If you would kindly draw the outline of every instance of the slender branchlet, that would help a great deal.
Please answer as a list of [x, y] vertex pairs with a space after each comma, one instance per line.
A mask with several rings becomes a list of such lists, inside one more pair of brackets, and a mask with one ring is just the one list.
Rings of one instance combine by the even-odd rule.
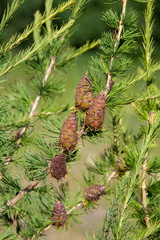
[[[6, 204], [2, 207], [0, 209], [0, 215], [1, 215], [5, 212], [7, 207], [15, 207], [16, 205], [19, 201], [20, 200], [27, 194], [32, 191], [34, 191], [35, 187], [43, 180], [39, 179], [41, 180], [36, 180], [31, 183], [30, 183], [22, 190], [12, 199], [8, 200]], [[108, 184], [111, 180], [112, 179], [116, 178], [117, 176], [116, 172], [115, 171], [113, 172], [108, 176], [107, 175], [107, 179], [106, 184]], [[76, 210], [77, 208], [82, 207], [83, 203], [84, 205], [84, 200], [83, 202], [78, 204], [68, 211], [67, 214], [71, 214], [71, 212]], [[46, 175], [50, 174], [50, 172], [47, 167], [46, 171]]]
[[51, 11], [49, 12], [51, 13], [46, 16], [44, 14], [38, 23], [34, 25], [33, 23], [28, 26], [26, 30], [24, 30], [23, 34], [19, 36], [19, 34], [17, 37], [15, 36], [11, 38], [11, 42], [7, 43], [6, 46], [1, 54], [5, 54], [6, 52], [10, 50], [14, 47], [18, 45], [24, 40], [31, 34], [35, 31], [34, 30], [46, 23], [46, 22], [54, 17], [59, 13], [64, 11], [72, 6], [75, 2], [75, 0], [69, 0], [64, 3], [58, 8]]
[[[143, 61], [147, 75], [146, 79], [147, 85], [147, 89], [149, 89], [152, 83], [153, 78], [149, 71], [152, 66], [152, 62], [153, 42], [152, 36], [153, 26], [153, 21], [152, 21], [154, 6], [153, 7], [154, 1], [154, 0], [148, 1], [147, 6], [147, 8], [145, 14], [145, 27], [143, 35], [144, 58]], [[148, 229], [150, 228], [150, 219], [147, 208], [147, 189], [146, 184], [147, 170], [148, 156], [146, 153], [146, 157], [143, 164], [142, 169], [142, 183], [141, 187], [142, 191], [142, 203], [144, 208], [145, 214], [145, 222]], [[149, 114], [148, 125], [151, 126], [152, 126], [155, 116], [155, 112], [150, 112]]]
[[[126, 10], [127, 0], [122, 0], [123, 4], [121, 18], [119, 24], [118, 33], [116, 34], [114, 48], [114, 52], [116, 52], [118, 46], [120, 41], [123, 27], [123, 20], [125, 16]], [[108, 73], [108, 77], [107, 81], [106, 90], [107, 94], [109, 92], [111, 88], [110, 86], [112, 86], [112, 80], [111, 82], [112, 77], [111, 73]], [[110, 69], [112, 69], [113, 59], [114, 61], [114, 56], [112, 56], [110, 62]]]
[[[159, 121], [156, 122], [151, 126], [146, 134], [146, 136], [144, 136], [143, 145], [141, 145], [141, 150], [138, 157], [136, 164], [134, 173], [133, 174], [129, 180], [130, 182], [127, 193], [125, 198], [124, 203], [121, 209], [120, 217], [118, 225], [117, 235], [117, 239], [119, 239], [119, 235], [123, 226], [123, 222], [125, 217], [125, 213], [127, 209], [129, 201], [130, 201], [132, 195], [138, 180], [140, 173], [145, 161], [147, 158], [149, 148], [156, 136], [157, 135], [155, 135], [158, 129], [157, 126], [159, 126]], [[146, 219], [148, 225], [149, 223], [149, 217], [146, 216]], [[146, 195], [146, 188], [145, 190], [143, 189], [145, 192]], [[146, 168], [145, 166], [145, 170], [146, 172]], [[146, 174], [145, 172], [144, 174]], [[146, 206], [146, 203], [145, 204]]]
[[15, 207], [16, 203], [22, 198], [23, 198], [26, 193], [28, 193], [34, 189], [39, 183], [38, 179], [37, 181], [35, 181], [30, 184], [24, 189], [17, 194], [13, 199], [7, 201], [6, 205], [1, 208], [0, 211], [0, 215], [4, 214], [2, 213], [5, 212], [6, 208], [7, 207]]
[[106, 184], [110, 182], [111, 179], [115, 179], [117, 176], [117, 175], [116, 171], [113, 171], [108, 177], [106, 183]]
[[142, 191], [142, 201], [145, 213], [145, 220], [147, 228], [150, 228], [150, 220], [147, 209], [147, 193], [146, 184], [146, 180], [147, 164], [147, 156], [143, 164], [142, 169], [142, 183], [141, 187]]
[[[86, 205], [86, 200], [84, 199], [83, 201], [79, 203], [74, 206], [69, 210], [67, 211], [67, 215], [73, 214], [72, 213], [80, 208], [84, 208]], [[112, 172], [108, 177], [107, 182], [106, 180], [106, 184], [110, 182], [112, 180], [110, 179], [116, 178], [116, 172]], [[41, 235], [52, 227], [52, 225], [50, 224], [47, 226], [42, 230], [41, 230], [39, 234]], [[35, 239], [36, 235], [34, 235], [32, 239]]]
[[147, 79], [148, 84], [151, 84], [151, 73], [150, 75], [149, 71], [152, 65], [152, 54], [154, 49], [153, 44], [152, 31], [153, 33], [153, 22], [152, 20], [154, 7], [153, 4], [154, 4], [154, 0], [149, 0], [147, 4], [147, 8], [145, 14], [145, 32], [143, 34], [143, 39], [144, 57], [143, 62], [144, 62], [146, 73], [147, 71], [147, 76], [146, 81]]
[[[53, 68], [55, 71], [55, 57], [51, 57], [53, 56], [49, 57], [51, 58], [51, 61], [49, 66], [44, 75], [43, 84], [43, 89], [45, 85], [47, 80], [49, 77], [52, 71]], [[36, 111], [38, 104], [40, 100], [41, 96], [40, 92], [39, 92], [36, 97], [35, 101], [32, 103], [32, 107], [29, 115], [29, 117], [31, 120], [34, 115]], [[27, 129], [27, 127], [25, 126], [23, 127], [22, 127], [20, 131], [19, 131], [17, 143], [19, 144], [24, 134]]]
[[[53, 68], [55, 71], [55, 57], [50, 56], [51, 60], [51, 61], [49, 66], [46, 71], [44, 75], [44, 78], [42, 82], [43, 86], [43, 89], [45, 85], [47, 80], [49, 77], [52, 71]], [[35, 116], [36, 110], [41, 97], [41, 96], [40, 92], [39, 92], [36, 97], [34, 103], [33, 101], [32, 105], [29, 115], [30, 120]], [[20, 144], [21, 140], [21, 139], [25, 133], [27, 129], [27, 128], [28, 127], [24, 126], [19, 130], [18, 135], [17, 144]], [[5, 163], [6, 167], [12, 160], [12, 158], [7, 158], [6, 162]]]

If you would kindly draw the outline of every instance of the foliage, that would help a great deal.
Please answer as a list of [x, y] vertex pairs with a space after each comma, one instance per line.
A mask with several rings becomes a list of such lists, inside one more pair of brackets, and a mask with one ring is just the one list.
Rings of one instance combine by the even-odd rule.
[[[106, 212], [103, 223], [103, 227], [90, 233], [86, 232], [86, 239], [118, 239], [159, 239], [160, 228], [159, 181], [159, 173], [160, 169], [159, 156], [154, 156], [153, 151], [159, 135], [160, 122], [159, 93], [155, 83], [155, 74], [160, 68], [160, 63], [153, 60], [154, 42], [152, 36], [153, 28], [154, 0], [142, 1], [136, 1], [146, 3], [145, 22], [142, 33], [138, 27], [137, 11], [129, 8], [128, 0], [121, 1], [122, 13], [110, 8], [101, 16], [108, 29], [98, 41], [88, 42], [77, 49], [71, 47], [69, 40], [73, 32], [73, 26], [88, 1], [81, 0], [72, 0], [64, 1], [53, 9], [53, 0], [45, 0], [45, 13], [35, 12], [34, 21], [21, 33], [13, 35], [8, 42], [1, 43], [0, 54], [0, 75], [2, 80], [9, 71], [23, 62], [28, 70], [30, 78], [27, 84], [18, 81], [7, 90], [0, 100], [0, 124], [1, 128], [0, 145], [0, 212], [1, 222], [4, 227], [0, 239], [39, 239], [47, 229], [54, 226], [51, 219], [54, 204], [58, 201], [63, 202], [68, 218], [66, 226], [68, 229], [73, 222], [78, 223], [81, 215], [98, 207], [100, 196], [107, 200]], [[86, 75], [90, 77], [90, 83], [96, 97], [100, 93], [106, 100], [106, 111], [104, 124], [102, 129], [90, 129], [86, 124], [85, 119], [89, 111], [81, 111], [69, 105], [71, 103], [59, 104], [59, 100], [64, 92], [64, 72], [68, 71], [74, 59], [83, 53], [99, 44], [99, 51], [97, 56], [91, 58]], [[105, 144], [105, 150], [100, 149], [100, 156], [93, 157], [90, 162], [85, 162], [81, 180], [76, 179], [72, 173], [72, 166], [78, 163], [81, 147], [80, 140], [88, 148], [88, 142], [94, 146]], [[50, 169], [50, 164], [55, 155], [57, 160], [62, 154], [67, 164], [67, 174], [71, 180], [62, 179], [57, 183], [55, 179], [51, 178]], [[17, 9], [24, 1], [14, 0], [7, 8], [1, 20], [0, 30], [1, 34]], [[79, 132], [74, 133], [69, 124], [64, 126], [62, 113], [69, 115], [71, 110], [76, 115]], [[139, 48], [137, 38], [141, 39], [142, 56], [137, 69], [132, 58], [132, 52]], [[33, 33], [33, 45], [15, 54], [14, 49], [27, 39]], [[78, 142], [75, 148], [62, 148], [59, 139], [61, 133], [62, 125], [64, 129], [62, 139]], [[139, 123], [135, 132], [131, 125], [125, 126], [125, 116], [130, 117], [134, 114], [134, 122]], [[55, 25], [55, 19], [61, 16], [68, 9], [68, 19], [60, 26]], [[70, 182], [76, 180], [76, 187], [70, 186]], [[91, 196], [91, 198], [86, 199], [86, 189]], [[98, 191], [101, 187], [105, 188], [102, 194]], [[129, 69], [134, 70], [134, 74], [129, 73]], [[96, 118], [95, 125], [101, 120]], [[70, 139], [66, 138], [69, 130]], [[63, 166], [59, 166], [58, 171], [62, 168], [63, 172]], [[75, 120], [72, 120], [73, 128]]]

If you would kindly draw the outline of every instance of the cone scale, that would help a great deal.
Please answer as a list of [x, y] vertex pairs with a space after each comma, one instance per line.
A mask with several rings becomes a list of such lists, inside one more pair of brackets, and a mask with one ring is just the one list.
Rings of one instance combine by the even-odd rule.
[[60, 146], [64, 148], [64, 149], [69, 151], [71, 149], [75, 148], [76, 144], [77, 146], [78, 136], [78, 121], [76, 117], [76, 113], [74, 111], [64, 122], [62, 128], [60, 132], [59, 142]]
[[50, 172], [52, 176], [52, 177], [57, 178], [55, 179], [59, 180], [64, 177], [65, 177], [66, 173], [67, 173], [66, 160], [65, 156], [62, 154], [56, 154], [54, 158], [52, 160], [50, 166]]
[[67, 214], [64, 206], [62, 202], [61, 201], [57, 201], [54, 206], [54, 208], [52, 214], [51, 220], [53, 221], [53, 226], [57, 227], [64, 226], [67, 220]]
[[104, 194], [105, 188], [103, 185], [93, 185], [91, 186], [87, 189], [85, 191], [85, 196], [86, 200], [91, 201], [98, 201], [100, 197], [100, 196]]
[[86, 76], [83, 76], [80, 80], [78, 85], [76, 89], [75, 100], [75, 104], [76, 108], [77, 108], [84, 111], [88, 109], [91, 102], [93, 98], [93, 90], [91, 84], [92, 84], [91, 80], [88, 76], [84, 75]]
[[105, 104], [106, 99], [106, 95], [102, 92], [100, 92], [98, 96], [94, 98], [87, 112], [85, 122], [88, 127], [92, 130], [98, 130], [102, 129], [102, 128], [104, 121], [105, 114], [105, 110], [106, 102]]

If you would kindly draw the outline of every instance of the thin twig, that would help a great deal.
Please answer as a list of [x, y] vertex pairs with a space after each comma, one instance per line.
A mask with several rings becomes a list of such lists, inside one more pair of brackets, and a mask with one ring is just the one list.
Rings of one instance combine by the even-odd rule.
[[153, 99], [160, 98], [160, 95], [155, 96], [149, 97], [138, 99], [132, 102], [133, 103], [135, 103], [141, 101], [149, 100]]
[[81, 137], [85, 132], [85, 128], [86, 124], [84, 123], [81, 129], [78, 133], [78, 141]]
[[137, 104], [131, 103], [131, 105], [137, 112], [143, 116], [143, 114], [141, 110], [135, 105]]
[[109, 184], [107, 183], [112, 179], [117, 177], [117, 175], [116, 171], [113, 171], [108, 177], [108, 178], [105, 184]]
[[[44, 87], [46, 82], [50, 75], [53, 68], [55, 71], [55, 57], [51, 56], [51, 61], [49, 66], [44, 75], [43, 83], [43, 87]], [[32, 119], [32, 117], [36, 115], [36, 110], [41, 97], [40, 93], [38, 93], [35, 100], [32, 105], [32, 107], [30, 111], [29, 118]], [[26, 125], [25, 127], [24, 125], [19, 131], [17, 135], [18, 135], [18, 137], [17, 144], [19, 145], [21, 141], [21, 139], [26, 131], [27, 129]], [[5, 162], [6, 167], [12, 160], [12, 158], [7, 158]]]
[[[83, 202], [85, 201], [81, 202], [76, 205], [68, 211], [67, 210], [67, 215], [69, 215], [74, 211], [81, 207], [84, 207], [85, 206], [85, 202]], [[49, 230], [52, 226], [50, 223], [49, 225], [45, 227], [42, 231], [39, 232], [39, 236], [40, 235], [44, 234], [45, 231]], [[30, 239], [33, 240], [35, 239], [37, 235], [32, 235], [34, 236]]]
[[69, 215], [74, 211], [81, 207], [84, 207], [85, 205], [85, 201], [83, 201], [79, 203], [72, 208], [68, 211], [67, 210], [67, 215]]
[[145, 219], [144, 219], [146, 223], [147, 228], [149, 229], [150, 227], [150, 220], [147, 209], [147, 194], [146, 183], [146, 179], [147, 163], [147, 156], [143, 164], [142, 169], [142, 183], [141, 187], [142, 193], [142, 201], [145, 213]]
[[[148, 153], [147, 152], [145, 159], [143, 163], [142, 170], [142, 183], [141, 187], [142, 195], [142, 203], [144, 208], [145, 214], [145, 220], [144, 218], [147, 227], [149, 230], [150, 226], [150, 219], [148, 214], [147, 205], [147, 193], [146, 182], [147, 166]], [[151, 126], [153, 125], [153, 123], [155, 116], [156, 116], [154, 111], [152, 112], [150, 112], [150, 116], [148, 121]]]
[[38, 185], [40, 181], [36, 180], [37, 181], [34, 181], [21, 191], [12, 199], [7, 201], [6, 205], [3, 206], [0, 210], [0, 215], [2, 215], [5, 211], [7, 206], [8, 207], [14, 207], [17, 202], [22, 198], [23, 198], [25, 194], [30, 192], [31, 191]]
[[[25, 195], [26, 194], [34, 190], [37, 185], [42, 181], [40, 180], [36, 180], [31, 183], [26, 186], [28, 187], [26, 187], [18, 193], [15, 197], [10, 200], [8, 200], [6, 204], [0, 208], [0, 215], [2, 215], [5, 211], [7, 207], [14, 207], [19, 200], [22, 199]], [[50, 172], [48, 168], [45, 170], [48, 175]]]
[[[83, 201], [77, 204], [69, 210], [67, 211], [67, 215], [69, 215], [73, 212], [80, 208], [85, 207], [85, 200], [83, 200]], [[117, 176], [115, 171], [110, 174], [112, 175], [109, 175], [107, 180], [106, 183], [107, 184], [112, 178], [116, 178]], [[51, 224], [47, 226], [41, 231], [40, 232], [39, 234], [41, 235], [45, 233], [44, 232], [51, 228], [52, 226]], [[37, 235], [35, 235], [30, 239], [33, 240], [35, 239]]]
[[[43, 229], [43, 230], [39, 232], [39, 235], [45, 234], [43, 233], [48, 230], [53, 226], [51, 224], [49, 225]], [[37, 236], [36, 234], [34, 235], [33, 236], [30, 240], [34, 240]]]
[[[125, 16], [126, 8], [127, 0], [122, 0], [123, 4], [122, 12], [121, 17], [119, 24], [119, 26], [116, 40], [115, 41], [114, 48], [114, 52], [115, 52], [118, 46], [119, 42], [120, 41], [123, 27], [123, 21]], [[108, 76], [106, 88], [106, 90], [107, 94], [109, 90], [110, 92], [110, 86], [113, 85], [111, 80], [112, 78], [112, 77], [111, 73], [108, 73]], [[111, 57], [110, 65], [110, 69], [112, 68], [113, 60], [114, 60], [114, 56]]]
[[[54, 68], [55, 71], [55, 57], [51, 57], [53, 56], [49, 57], [51, 58], [51, 61], [49, 66], [45, 73], [43, 81], [43, 87], [44, 87], [46, 82], [50, 75], [53, 68]], [[39, 92], [36, 97], [35, 101], [33, 102], [31, 110], [29, 116], [30, 120], [34, 115], [35, 113], [39, 102], [41, 97], [40, 92]], [[21, 139], [26, 131], [27, 127], [25, 126], [21, 128], [19, 132], [18, 137], [17, 143], [19, 144], [21, 140]]]
[[[65, 109], [61, 109], [57, 111], [57, 114], [63, 112], [64, 110]], [[68, 110], [74, 110], [75, 108], [75, 106], [71, 106], [73, 107], [68, 108]]]

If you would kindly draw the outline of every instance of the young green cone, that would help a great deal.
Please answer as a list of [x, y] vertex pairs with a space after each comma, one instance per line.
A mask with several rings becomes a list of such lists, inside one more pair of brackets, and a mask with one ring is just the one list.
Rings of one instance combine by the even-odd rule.
[[61, 201], [57, 201], [54, 206], [54, 208], [52, 214], [51, 220], [53, 221], [53, 225], [57, 227], [60, 226], [64, 226], [67, 220], [67, 214], [64, 206], [62, 202]]
[[62, 154], [56, 154], [54, 158], [52, 160], [50, 166], [50, 172], [52, 176], [52, 177], [57, 178], [55, 179], [59, 180], [64, 177], [65, 177], [66, 173], [67, 173], [66, 160], [65, 156]]
[[65, 149], [69, 151], [69, 150], [74, 148], [76, 146], [78, 139], [78, 121], [76, 117], [76, 113], [73, 112], [64, 122], [62, 128], [60, 132], [59, 142], [60, 146], [61, 146]]
[[89, 201], [98, 201], [101, 195], [104, 194], [105, 188], [105, 186], [101, 185], [93, 185], [91, 186], [87, 189], [85, 191], [85, 198]]
[[104, 120], [105, 114], [105, 110], [106, 102], [105, 104], [106, 99], [106, 95], [102, 92], [100, 92], [98, 96], [94, 98], [87, 112], [85, 122], [87, 126], [91, 129], [96, 130], [100, 130], [102, 127]]
[[75, 104], [76, 108], [77, 108], [84, 111], [89, 108], [89, 106], [93, 98], [93, 90], [91, 84], [92, 83], [90, 78], [89, 77], [85, 75], [86, 76], [83, 76], [80, 80], [78, 85], [76, 89], [75, 100]]

